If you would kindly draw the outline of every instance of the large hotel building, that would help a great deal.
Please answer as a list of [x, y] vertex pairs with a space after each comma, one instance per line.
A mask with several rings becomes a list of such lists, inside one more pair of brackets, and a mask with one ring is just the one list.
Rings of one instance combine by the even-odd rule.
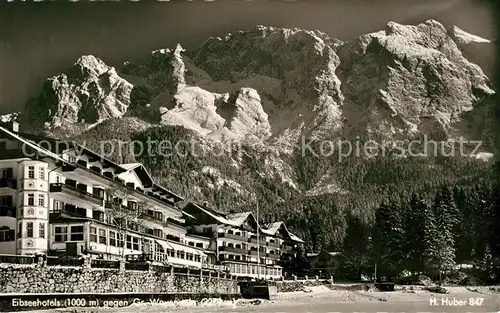
[[184, 199], [168, 189], [157, 184], [141, 163], [118, 164], [77, 144], [20, 133], [16, 122], [0, 128], [0, 254], [15, 255], [41, 254], [56, 255], [88, 255], [93, 258], [116, 259], [132, 255], [146, 255], [150, 261], [182, 267], [192, 267], [199, 268], [205, 264], [226, 265], [232, 274], [240, 277], [276, 279], [282, 276], [282, 260], [290, 257], [301, 240], [287, 230], [286, 226], [280, 222], [260, 226], [252, 213], [221, 214], [203, 205], [188, 203], [183, 210], [180, 206]]

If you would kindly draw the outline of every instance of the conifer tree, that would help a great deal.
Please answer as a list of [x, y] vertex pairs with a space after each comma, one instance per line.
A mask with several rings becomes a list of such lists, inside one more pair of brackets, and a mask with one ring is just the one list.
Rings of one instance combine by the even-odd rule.
[[415, 272], [420, 273], [425, 269], [423, 257], [424, 251], [425, 229], [426, 216], [425, 215], [428, 209], [426, 204], [420, 197], [413, 193], [409, 204], [405, 220], [406, 237], [405, 239], [406, 261], [407, 269], [415, 273]]
[[437, 230], [436, 234], [437, 238], [437, 247], [436, 268], [439, 272], [440, 276], [443, 271], [451, 270], [455, 264], [455, 248], [454, 235], [453, 231], [457, 225], [456, 212], [456, 207], [452, 197], [452, 193], [449, 187], [445, 186], [437, 193], [433, 208], [435, 224]]

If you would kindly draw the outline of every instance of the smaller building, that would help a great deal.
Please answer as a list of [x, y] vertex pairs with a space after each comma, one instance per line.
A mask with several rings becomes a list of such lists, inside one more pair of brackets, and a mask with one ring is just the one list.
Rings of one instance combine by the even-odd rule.
[[297, 245], [304, 242], [288, 230], [283, 222], [279, 222], [268, 224], [259, 224], [252, 212], [246, 212], [225, 214], [214, 210], [205, 205], [190, 203], [184, 208], [184, 212], [193, 218], [186, 218], [186, 225], [188, 225], [188, 235], [196, 235], [211, 238], [210, 248], [211, 252], [204, 251], [214, 263], [228, 266], [232, 274], [238, 277], [247, 278], [280, 279], [283, 274], [283, 260], [296, 253]]
[[341, 252], [334, 252], [322, 251], [318, 253], [307, 253], [306, 255], [308, 262], [310, 266], [310, 270], [311, 274], [315, 275], [324, 276], [333, 276], [336, 271], [340, 268], [342, 261], [343, 256], [342, 256]]

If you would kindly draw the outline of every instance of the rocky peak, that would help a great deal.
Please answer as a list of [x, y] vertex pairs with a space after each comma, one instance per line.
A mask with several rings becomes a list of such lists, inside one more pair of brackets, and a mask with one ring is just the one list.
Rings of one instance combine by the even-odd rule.
[[152, 52], [144, 65], [136, 65], [128, 63], [127, 62], [122, 72], [125, 74], [139, 77], [145, 79], [145, 85], [156, 95], [166, 91], [173, 94], [186, 85], [185, 76], [186, 68], [183, 60], [183, 56], [185, 49], [178, 43], [174, 49], [160, 49]]
[[399, 136], [410, 136], [417, 133], [439, 133], [440, 138], [447, 138], [453, 134], [453, 123], [459, 120], [462, 113], [470, 111], [486, 97], [494, 93], [488, 79], [479, 66], [470, 62], [464, 57], [444, 26], [433, 20], [415, 26], [403, 25], [392, 22], [388, 23], [385, 30], [361, 36], [353, 43], [343, 47], [340, 76], [343, 83], [342, 90], [345, 99], [343, 114], [348, 121], [345, 131], [348, 135], [359, 135], [360, 126], [364, 136], [387, 139]]
[[[335, 52], [341, 41], [331, 39], [323, 32], [298, 29], [292, 29], [257, 26], [256, 29], [229, 34], [225, 37], [212, 37], [190, 55], [195, 65], [203, 70], [216, 82], [238, 83], [244, 81], [249, 83], [248, 87], [255, 88], [262, 95], [265, 109], [271, 113], [269, 117], [274, 133], [278, 133], [291, 127], [295, 127], [307, 119], [305, 132], [311, 131], [331, 133], [339, 130], [341, 125], [339, 122], [340, 106], [343, 100], [340, 90], [340, 82], [335, 73], [340, 60]], [[273, 88], [263, 81], [273, 82], [278, 88]]]
[[480, 66], [484, 73], [490, 78], [492, 78], [495, 72], [495, 64], [497, 56], [497, 50], [496, 43], [489, 40], [467, 32], [456, 26], [451, 26], [448, 30], [449, 35], [457, 45], [465, 57], [472, 62]]
[[264, 138], [268, 136], [270, 127], [267, 116], [262, 107], [260, 97], [256, 90], [249, 88], [243, 88], [240, 90], [232, 93], [220, 94], [210, 92], [198, 87], [190, 86], [181, 89], [174, 97], [174, 106], [170, 109], [163, 107], [159, 108], [162, 114], [162, 123], [170, 125], [180, 125], [186, 128], [194, 131], [200, 135], [216, 141], [230, 141], [237, 140], [250, 136], [254, 136], [258, 138]]
[[125, 113], [130, 103], [130, 96], [133, 86], [125, 80], [118, 76], [114, 68], [106, 65], [103, 61], [90, 55], [80, 57], [73, 66], [64, 73], [47, 79], [40, 94], [28, 102], [23, 113], [23, 127], [29, 125], [34, 128], [41, 128], [52, 130], [71, 124], [77, 124], [83, 121], [90, 124], [97, 123], [109, 118], [121, 117]]

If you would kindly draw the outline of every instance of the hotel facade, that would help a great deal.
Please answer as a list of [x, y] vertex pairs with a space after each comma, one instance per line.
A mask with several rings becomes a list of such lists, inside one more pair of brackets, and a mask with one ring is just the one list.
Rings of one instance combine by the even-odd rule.
[[[282, 222], [260, 228], [251, 213], [242, 213], [225, 216], [219, 213], [206, 214], [204, 208], [195, 204], [188, 204], [183, 210], [179, 204], [185, 199], [156, 183], [141, 163], [118, 164], [76, 144], [19, 133], [17, 123], [12, 123], [10, 127], [0, 127], [0, 254], [19, 255], [45, 254], [63, 256], [76, 256], [87, 255], [93, 258], [113, 260], [135, 255], [144, 256], [151, 262], [176, 266], [200, 268], [207, 264], [222, 265], [235, 275], [256, 278], [278, 278], [283, 274], [279, 262], [283, 253], [293, 253], [293, 247], [302, 241], [288, 231]], [[257, 244], [257, 226], [259, 230], [259, 248]]]
[[191, 216], [186, 221], [189, 233], [211, 238], [209, 259], [213, 262], [219, 263], [229, 267], [232, 274], [241, 277], [269, 279], [277, 279], [283, 276], [283, 261], [295, 255], [297, 246], [304, 242], [288, 230], [283, 222], [278, 222], [260, 225], [252, 212], [224, 214], [209, 208], [206, 204], [200, 205], [189, 203], [183, 210]]

